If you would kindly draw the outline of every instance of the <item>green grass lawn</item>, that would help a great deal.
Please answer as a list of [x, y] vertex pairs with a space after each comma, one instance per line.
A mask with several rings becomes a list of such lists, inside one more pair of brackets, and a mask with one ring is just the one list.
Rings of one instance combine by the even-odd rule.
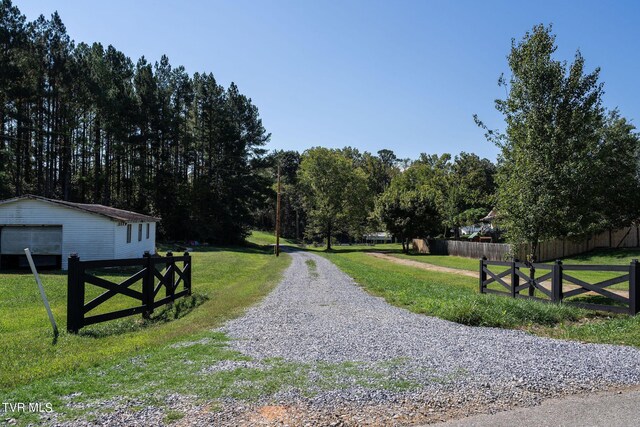
[[[619, 249], [615, 250], [607, 249], [599, 249], [583, 254], [567, 257], [562, 260], [564, 264], [579, 264], [616, 265], [627, 265], [634, 259], [640, 259], [640, 249]], [[478, 259], [455, 256], [424, 254], [401, 254], [401, 245], [395, 244], [393, 245], [386, 245], [388, 250], [392, 250], [391, 255], [398, 257], [436, 265], [469, 270], [474, 271], [478, 269]], [[552, 263], [550, 261], [545, 263]]]
[[[640, 250], [636, 249], [601, 249], [592, 251], [587, 253], [566, 258], [562, 260], [565, 265], [619, 265], [628, 266], [632, 260], [640, 258]], [[595, 283], [606, 280], [625, 274], [621, 272], [600, 272], [566, 271], [567, 274], [590, 283]], [[620, 283], [610, 287], [609, 289], [628, 290], [628, 283]]]
[[[275, 234], [272, 232], [253, 230], [246, 240], [251, 243], [258, 245], [275, 245], [276, 241]], [[280, 240], [280, 244], [284, 245], [287, 244], [291, 245], [295, 245], [295, 241], [281, 237]]]
[[400, 252], [392, 254], [393, 256], [398, 258], [421, 262], [438, 266], [463, 270], [467, 270], [476, 272], [479, 268], [479, 261], [480, 260], [456, 256], [425, 254], [405, 254]]
[[599, 249], [582, 254], [563, 259], [564, 264], [594, 264], [627, 265], [634, 259], [640, 259], [640, 249]]
[[[80, 370], [98, 365], [111, 360], [128, 356], [208, 330], [241, 313], [248, 306], [258, 301], [274, 287], [290, 259], [287, 255], [276, 259], [269, 248], [252, 244], [245, 247], [219, 248], [201, 248], [193, 253], [192, 297], [180, 300], [170, 308], [156, 310], [151, 320], [144, 322], [139, 315], [83, 328], [77, 336], [66, 332], [66, 273], [43, 273], [41, 277], [55, 317], [62, 332], [57, 342], [53, 344], [51, 328], [32, 275], [21, 272], [0, 274], [0, 351], [3, 356], [0, 360], [0, 391], [66, 372]], [[125, 308], [132, 300], [119, 295], [102, 307], [103, 311]], [[92, 286], [87, 286], [87, 300], [101, 292]], [[120, 274], [111, 279], [121, 281], [128, 275]]]

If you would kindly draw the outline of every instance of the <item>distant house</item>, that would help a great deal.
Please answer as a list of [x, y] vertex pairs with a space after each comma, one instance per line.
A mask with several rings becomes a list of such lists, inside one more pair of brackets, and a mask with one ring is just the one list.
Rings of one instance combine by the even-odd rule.
[[480, 222], [487, 224], [483, 228], [483, 230], [492, 230], [496, 229], [495, 221], [496, 221], [498, 214], [496, 208], [493, 208], [486, 216], [481, 219], [480, 218]]
[[464, 236], [469, 235], [480, 232], [482, 228], [482, 226], [478, 224], [474, 224], [472, 225], [464, 226], [460, 227], [460, 234]]
[[489, 223], [493, 223], [495, 220], [497, 216], [497, 212], [496, 208], [494, 208], [490, 210], [490, 211], [486, 216], [479, 220], [482, 222]]
[[156, 245], [156, 228], [159, 218], [97, 204], [82, 204], [29, 195], [0, 201], [0, 268], [7, 269], [27, 266], [23, 248], [30, 248], [36, 262], [41, 267], [67, 268], [67, 260], [71, 253], [77, 253], [82, 260], [111, 259], [141, 257], [146, 250], [154, 254]]
[[373, 232], [375, 233], [364, 234], [363, 237], [364, 242], [369, 243], [376, 244], [393, 243], [393, 237], [390, 233], [386, 232]]

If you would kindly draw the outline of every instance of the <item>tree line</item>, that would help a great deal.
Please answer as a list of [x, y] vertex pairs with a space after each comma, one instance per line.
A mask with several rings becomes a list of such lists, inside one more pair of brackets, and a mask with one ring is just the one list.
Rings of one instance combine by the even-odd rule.
[[99, 203], [161, 216], [161, 237], [172, 239], [197, 239], [225, 242], [241, 239], [247, 233], [253, 211], [270, 185], [258, 171], [263, 169], [264, 147], [269, 138], [260, 120], [257, 107], [233, 83], [226, 88], [218, 84], [211, 73], [188, 74], [182, 66], [173, 67], [166, 56], [152, 64], [144, 56], [135, 62], [112, 46], [105, 47], [99, 43], [73, 43], [59, 15], [55, 12], [49, 20], [42, 16], [30, 23], [9, 0], [0, 1], [0, 198], [31, 194], [85, 203]]

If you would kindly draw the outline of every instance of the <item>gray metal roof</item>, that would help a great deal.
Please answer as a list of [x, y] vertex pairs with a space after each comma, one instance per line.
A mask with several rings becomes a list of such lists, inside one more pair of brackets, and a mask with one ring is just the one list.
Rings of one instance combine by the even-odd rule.
[[103, 216], [113, 220], [124, 222], [160, 222], [160, 218], [120, 209], [115, 208], [98, 204], [85, 204], [46, 198], [41, 196], [31, 195], [17, 197], [0, 201], [0, 205], [6, 204], [22, 200], [37, 200], [91, 213]]

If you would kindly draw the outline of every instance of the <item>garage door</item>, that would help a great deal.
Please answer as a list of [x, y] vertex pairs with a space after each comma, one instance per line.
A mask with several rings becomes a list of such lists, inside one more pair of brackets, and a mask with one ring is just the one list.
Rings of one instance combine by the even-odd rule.
[[24, 249], [29, 248], [34, 255], [61, 255], [62, 251], [62, 226], [47, 226], [21, 227], [7, 226], [0, 229], [0, 253], [3, 255], [24, 255]]

